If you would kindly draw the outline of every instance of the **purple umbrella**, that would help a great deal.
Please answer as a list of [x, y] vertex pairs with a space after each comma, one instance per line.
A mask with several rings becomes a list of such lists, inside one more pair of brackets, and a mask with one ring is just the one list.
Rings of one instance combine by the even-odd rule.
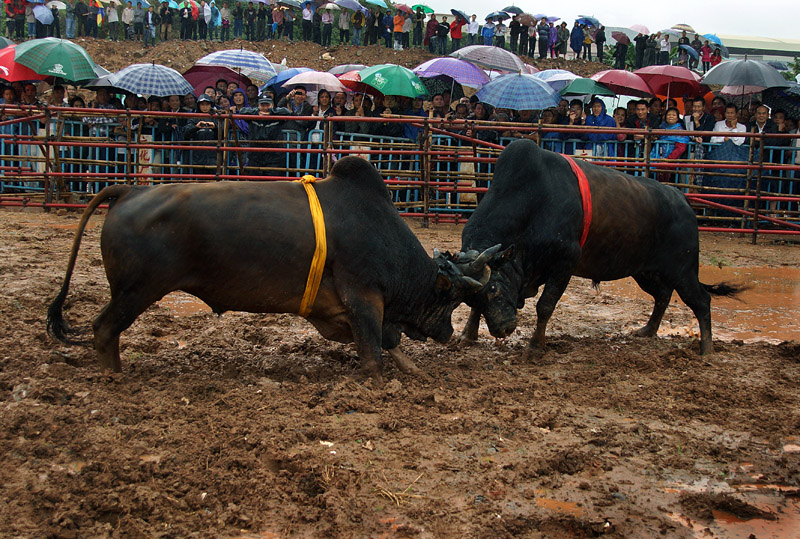
[[412, 70], [417, 76], [427, 78], [437, 77], [443, 75], [450, 77], [460, 84], [475, 88], [479, 88], [489, 82], [489, 78], [484, 71], [475, 65], [465, 61], [450, 57], [443, 57], [433, 59], [425, 62]]
[[332, 2], [343, 8], [350, 9], [354, 11], [366, 11], [366, 9], [362, 6], [355, 0], [335, 0]]

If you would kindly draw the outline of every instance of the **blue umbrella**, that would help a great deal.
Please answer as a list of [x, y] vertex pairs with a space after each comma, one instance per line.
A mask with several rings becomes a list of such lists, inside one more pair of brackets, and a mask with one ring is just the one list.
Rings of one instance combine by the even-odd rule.
[[451, 9], [451, 13], [455, 16], [457, 17], [461, 17], [465, 22], [469, 22], [470, 18], [462, 11], [455, 9]]
[[506, 13], [502, 11], [496, 11], [489, 14], [485, 17], [485, 20], [496, 19], [498, 18], [502, 20], [510, 18], [510, 16]]
[[303, 67], [297, 68], [290, 68], [282, 71], [272, 78], [268, 80], [260, 90], [266, 88], [270, 88], [277, 91], [282, 87], [284, 83], [296, 75], [305, 72], [312, 71], [312, 69]]
[[355, 0], [335, 0], [332, 2], [343, 8], [349, 9], [353, 11], [368, 11]]
[[544, 82], [528, 74], [506, 74], [490, 82], [478, 91], [476, 95], [481, 101], [500, 108], [506, 108], [514, 110], [542, 110], [559, 105], [560, 95]]
[[178, 3], [174, 1], [176, 0], [169, 0], [168, 5], [169, 8], [175, 9], [179, 9]]
[[600, 27], [600, 22], [597, 18], [583, 15], [579, 15], [577, 21], [579, 24], [583, 24], [595, 27]]
[[679, 48], [686, 50], [689, 56], [690, 56], [696, 60], [699, 60], [699, 54], [691, 45], [683, 44]]
[[703, 37], [714, 43], [718, 45], [722, 45], [722, 41], [719, 37], [714, 34], [704, 34]]
[[148, 95], [162, 97], [173, 95], [185, 95], [194, 91], [192, 85], [177, 71], [169, 67], [153, 63], [151, 64], [134, 64], [110, 76], [108, 80], [111, 86], [137, 94]]
[[522, 14], [523, 10], [520, 8], [516, 6], [513, 5], [502, 9], [504, 12], [516, 15]]
[[48, 25], [52, 23], [54, 18], [50, 9], [43, 5], [38, 4], [33, 7], [33, 12], [35, 19], [44, 25]]
[[366, 3], [378, 6], [384, 8], [388, 8], [388, 7], [384, 0], [365, 0], [365, 4]]

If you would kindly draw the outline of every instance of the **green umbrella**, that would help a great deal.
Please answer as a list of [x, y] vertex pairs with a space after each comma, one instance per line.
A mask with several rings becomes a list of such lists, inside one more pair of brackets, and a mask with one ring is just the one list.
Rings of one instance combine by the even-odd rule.
[[15, 61], [31, 69], [35, 72], [42, 75], [48, 75], [75, 82], [85, 80], [91, 80], [97, 78], [95, 70], [95, 63], [84, 49], [70, 41], [49, 37], [41, 39], [36, 39], [17, 45], [15, 55]]
[[616, 94], [606, 86], [591, 79], [587, 78], [577, 78], [559, 92], [562, 96], [575, 95], [573, 96], [584, 95], [593, 95], [614, 96]]
[[417, 8], [421, 8], [424, 14], [425, 13], [434, 13], [434, 10], [430, 7], [426, 5], [422, 4], [417, 4], [412, 6], [412, 11], [413, 9], [416, 13]]
[[404, 96], [414, 98], [424, 95], [428, 93], [420, 78], [409, 69], [395, 64], [382, 64], [370, 67], [358, 72], [362, 82], [378, 90], [385, 95], [391, 95]]

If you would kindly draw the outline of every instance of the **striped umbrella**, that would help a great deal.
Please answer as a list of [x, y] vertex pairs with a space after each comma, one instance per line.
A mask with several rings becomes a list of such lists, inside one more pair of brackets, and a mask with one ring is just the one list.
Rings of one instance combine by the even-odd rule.
[[262, 54], [244, 49], [235, 49], [231, 50], [222, 50], [211, 53], [199, 59], [195, 64], [204, 65], [219, 65], [228, 67], [248, 77], [256, 84], [262, 84], [276, 75], [277, 72], [272, 63]]
[[134, 64], [125, 68], [108, 78], [112, 86], [128, 91], [132, 93], [162, 97], [173, 95], [184, 95], [194, 91], [192, 85], [177, 71], [169, 67], [153, 63], [151, 64]]
[[526, 68], [524, 62], [515, 54], [499, 47], [479, 45], [471, 45], [457, 50], [450, 54], [451, 57], [457, 58], [477, 65], [488, 69], [503, 70], [513, 72], [525, 72]]
[[500, 108], [506, 108], [514, 110], [542, 110], [559, 105], [560, 96], [551, 87], [533, 75], [523, 74], [508, 74], [497, 78], [484, 86], [476, 94], [481, 101]]

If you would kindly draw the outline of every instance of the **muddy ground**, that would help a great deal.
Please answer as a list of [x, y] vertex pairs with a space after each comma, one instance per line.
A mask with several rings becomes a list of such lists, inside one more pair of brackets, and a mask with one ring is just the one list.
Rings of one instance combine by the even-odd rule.
[[[800, 343], [716, 342], [716, 354], [701, 358], [693, 335], [631, 338], [629, 330], [645, 322], [651, 306], [645, 298], [618, 296], [575, 279], [551, 322], [548, 352], [534, 364], [518, 360], [535, 317], [532, 300], [521, 313], [521, 328], [502, 343], [491, 339], [483, 326], [479, 343], [471, 348], [405, 341], [402, 346], [430, 378], [406, 376], [387, 363], [385, 387], [361, 379], [353, 346], [326, 342], [308, 323], [292, 315], [209, 314], [166, 300], [150, 308], [122, 337], [123, 373], [101, 372], [90, 347], [57, 344], [45, 334], [45, 309], [60, 285], [78, 215], [3, 210], [0, 217], [0, 537], [595, 537], [690, 537], [795, 537], [800, 525]], [[102, 216], [95, 216], [83, 242], [65, 316], [75, 325], [86, 326], [109, 297], [98, 248]], [[763, 237], [758, 246], [732, 235], [702, 235], [702, 261], [708, 265], [794, 267], [800, 265], [800, 247]], [[408, 221], [426, 247], [458, 248], [460, 227], [440, 225], [427, 229]], [[666, 327], [695, 326], [688, 310], [676, 299], [667, 311]], [[462, 328], [468, 311], [462, 305], [453, 318], [457, 332]], [[714, 309], [714, 330], [722, 333], [729, 322]]]

